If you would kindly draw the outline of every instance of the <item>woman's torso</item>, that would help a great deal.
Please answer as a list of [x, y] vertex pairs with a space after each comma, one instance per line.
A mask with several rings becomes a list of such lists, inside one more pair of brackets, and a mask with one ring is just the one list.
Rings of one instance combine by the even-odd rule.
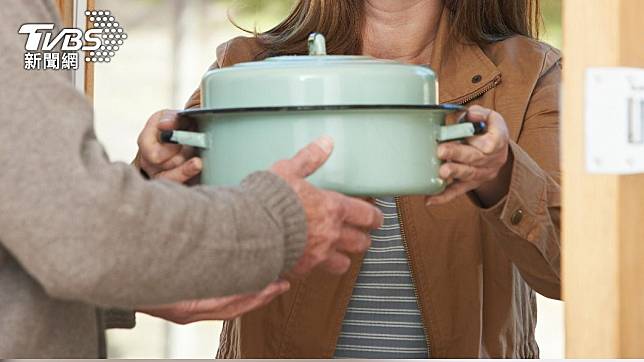
[[[536, 302], [534, 293], [497, 241], [498, 236], [484, 222], [479, 208], [465, 196], [445, 206], [427, 207], [422, 196], [399, 198], [400, 227], [405, 233], [407, 254], [418, 302], [432, 357], [538, 357], [538, 349], [534, 336], [536, 321]], [[235, 358], [330, 358], [336, 355], [336, 348], [361, 268], [364, 256], [353, 257], [352, 269], [344, 276], [332, 276], [316, 271], [303, 280], [292, 280], [293, 289], [264, 308], [234, 321], [226, 322], [221, 338], [220, 357]], [[548, 81], [558, 82], [559, 55], [556, 50], [530, 39], [516, 37], [481, 49], [475, 45], [463, 44], [450, 48], [451, 55], [438, 54], [436, 59], [441, 85], [441, 102], [476, 104], [496, 110], [505, 117], [513, 140], [517, 141], [522, 130], [525, 113], [533, 91], [541, 76], [552, 68], [555, 73]], [[239, 38], [220, 47], [218, 66], [224, 67], [261, 58], [262, 49], [255, 39]], [[197, 103], [197, 93], [189, 105]], [[551, 159], [540, 155], [532, 155], [539, 159]], [[557, 152], [545, 148], [542, 152]]]

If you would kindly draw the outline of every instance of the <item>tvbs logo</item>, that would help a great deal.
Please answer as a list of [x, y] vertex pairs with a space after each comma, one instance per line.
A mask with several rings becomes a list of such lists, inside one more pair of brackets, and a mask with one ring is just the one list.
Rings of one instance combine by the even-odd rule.
[[110, 11], [100, 10], [85, 12], [92, 27], [85, 31], [74, 28], [65, 28], [56, 33], [54, 24], [44, 23], [28, 23], [21, 26], [18, 33], [27, 36], [25, 47], [25, 69], [36, 70], [59, 69], [57, 70], [78, 69], [79, 65], [78, 52], [85, 52], [85, 62], [110, 62], [127, 38], [127, 35]]
[[19, 31], [20, 34], [27, 34], [28, 36], [25, 48], [28, 51], [37, 51], [41, 50], [48, 51], [52, 51], [59, 43], [61, 46], [61, 51], [93, 51], [99, 49], [102, 44], [102, 29], [91, 29], [83, 33], [80, 29], [68, 28], [61, 30], [55, 38], [53, 35], [54, 24], [23, 24]]

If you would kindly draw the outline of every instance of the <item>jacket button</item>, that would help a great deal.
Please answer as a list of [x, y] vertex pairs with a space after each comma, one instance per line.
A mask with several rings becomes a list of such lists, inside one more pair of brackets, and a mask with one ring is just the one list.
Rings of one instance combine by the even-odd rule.
[[480, 75], [475, 75], [472, 79], [472, 83], [476, 84], [481, 82], [482, 80], [482, 76]]
[[516, 226], [520, 224], [522, 222], [524, 215], [524, 211], [521, 209], [517, 209], [519, 210], [515, 211], [510, 220], [512, 224], [512, 225]]

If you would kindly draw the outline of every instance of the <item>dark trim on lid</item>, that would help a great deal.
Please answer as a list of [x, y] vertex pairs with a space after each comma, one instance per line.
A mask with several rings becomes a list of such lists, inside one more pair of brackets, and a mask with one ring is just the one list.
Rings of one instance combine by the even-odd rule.
[[331, 105], [309, 106], [258, 107], [240, 108], [218, 109], [193, 109], [180, 112], [179, 115], [185, 117], [193, 117], [210, 114], [229, 114], [242, 113], [275, 112], [296, 111], [296, 112], [319, 111], [357, 110], [436, 110], [450, 112], [465, 111], [466, 107], [455, 104], [443, 104], [439, 105]]

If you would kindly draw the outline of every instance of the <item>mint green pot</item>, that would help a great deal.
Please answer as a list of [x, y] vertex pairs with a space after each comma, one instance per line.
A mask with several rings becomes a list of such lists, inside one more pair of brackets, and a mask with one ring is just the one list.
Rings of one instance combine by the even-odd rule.
[[200, 133], [180, 131], [162, 134], [162, 140], [201, 148], [204, 165], [202, 183], [219, 186], [235, 186], [252, 172], [267, 169], [278, 160], [290, 158], [306, 145], [323, 135], [331, 136], [335, 142], [334, 151], [327, 163], [309, 179], [318, 187], [358, 196], [391, 196], [441, 193], [446, 183], [437, 175], [441, 162], [435, 155], [439, 142], [467, 138], [484, 131], [482, 124], [464, 123], [445, 126], [446, 114], [464, 109], [454, 105], [437, 105], [438, 89], [435, 73], [429, 68], [356, 56], [325, 56], [324, 37], [313, 33], [309, 43], [310, 56], [290, 56], [270, 58], [264, 61], [247, 63], [210, 72], [204, 76], [202, 84], [202, 109], [183, 112], [182, 116], [191, 117], [198, 121]]

